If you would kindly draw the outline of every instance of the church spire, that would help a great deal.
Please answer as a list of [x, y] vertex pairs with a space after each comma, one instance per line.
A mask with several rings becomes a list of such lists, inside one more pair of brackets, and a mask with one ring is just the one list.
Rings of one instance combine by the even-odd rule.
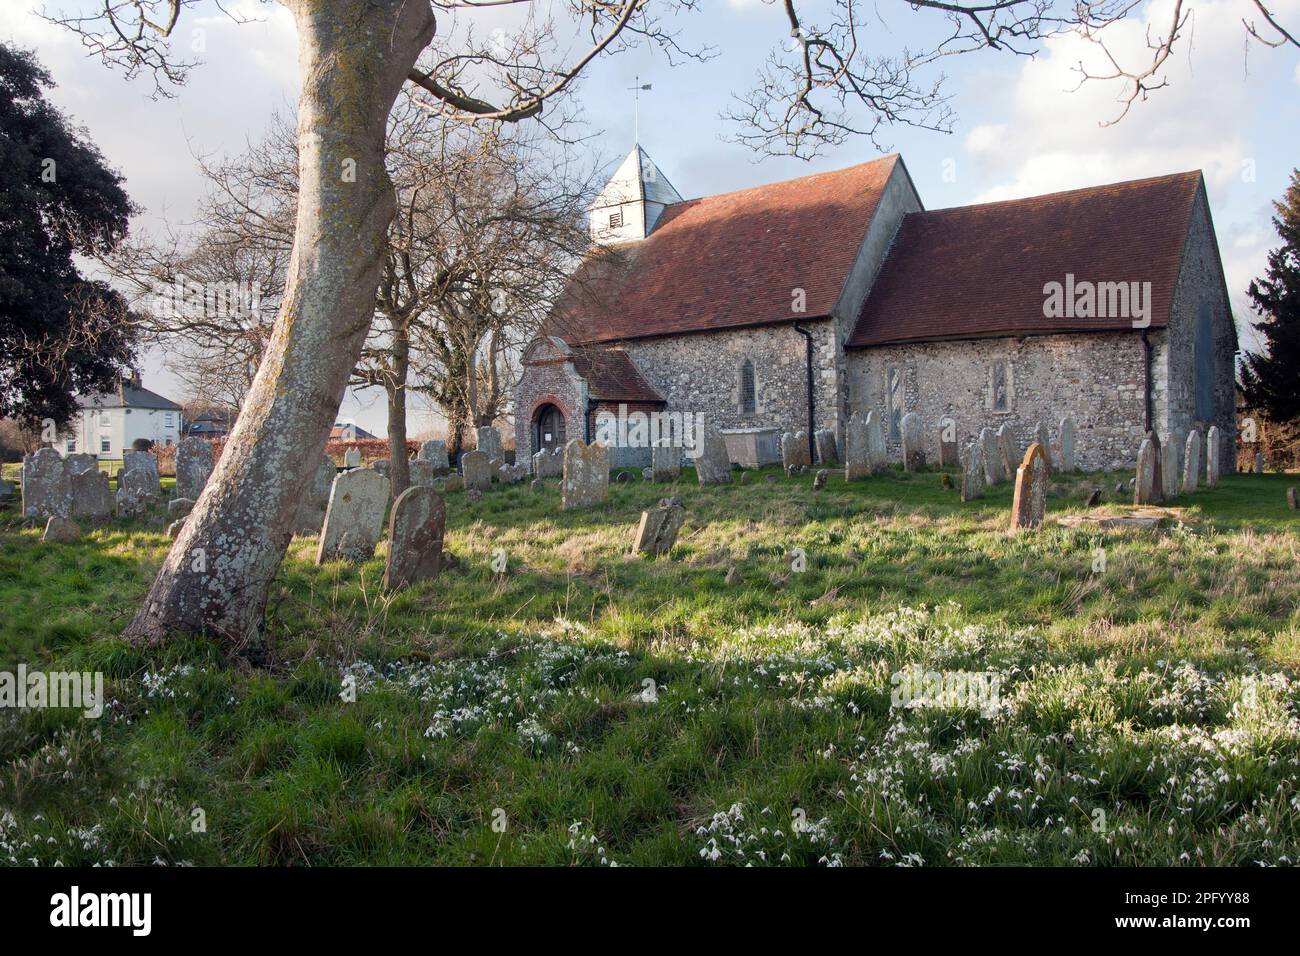
[[658, 167], [638, 143], [619, 166], [597, 197], [591, 208], [590, 232], [593, 240], [601, 244], [611, 244], [642, 239], [649, 235], [667, 205], [683, 201], [681, 196], [662, 174]]

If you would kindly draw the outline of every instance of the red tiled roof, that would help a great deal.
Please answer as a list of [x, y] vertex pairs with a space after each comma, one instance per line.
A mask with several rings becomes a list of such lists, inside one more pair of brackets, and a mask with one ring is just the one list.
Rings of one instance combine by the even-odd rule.
[[[849, 168], [669, 205], [648, 238], [597, 251], [581, 265], [547, 322], [543, 333], [556, 335], [573, 345], [826, 317], [838, 298], [898, 157], [894, 155]], [[797, 287], [806, 291], [806, 311], [792, 313], [792, 294]]]
[[622, 349], [596, 348], [575, 348], [573, 356], [574, 368], [587, 380], [590, 397], [597, 400], [624, 402], [663, 403], [664, 399], [643, 377], [628, 355]]
[[846, 346], [861, 347], [901, 342], [1030, 333], [1132, 329], [1131, 317], [1044, 317], [1045, 283], [1065, 283], [1069, 273], [1079, 282], [1151, 282], [1151, 327], [1163, 327], [1168, 321], [1192, 211], [1202, 175], [1196, 171], [1030, 198], [909, 214], [904, 218], [885, 263], [868, 296]]

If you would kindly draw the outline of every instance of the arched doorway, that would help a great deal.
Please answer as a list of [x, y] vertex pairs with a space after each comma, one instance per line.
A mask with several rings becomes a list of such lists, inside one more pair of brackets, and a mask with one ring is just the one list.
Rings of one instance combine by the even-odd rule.
[[533, 443], [535, 451], [543, 450], [549, 452], [556, 448], [563, 448], [566, 442], [565, 435], [566, 422], [563, 413], [558, 406], [548, 403], [539, 407], [535, 413]]

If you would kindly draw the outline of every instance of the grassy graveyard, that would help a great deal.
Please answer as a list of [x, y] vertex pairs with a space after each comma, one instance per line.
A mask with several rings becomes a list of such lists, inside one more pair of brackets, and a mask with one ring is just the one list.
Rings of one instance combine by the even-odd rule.
[[[1217, 488], [1175, 501], [1158, 529], [1060, 528], [1053, 519], [1082, 512], [1091, 486], [1104, 489], [1099, 511], [1126, 512], [1114, 486], [1129, 475], [1054, 476], [1045, 530], [1009, 538], [1010, 481], [964, 505], [937, 473], [892, 473], [848, 485], [837, 471], [824, 491], [771, 469], [729, 486], [700, 488], [689, 470], [675, 486], [613, 482], [604, 507], [561, 512], [558, 480], [494, 489], [476, 503], [449, 493], [447, 547], [459, 560], [434, 583], [383, 594], [383, 550], [365, 565], [312, 564], [314, 538], [295, 538], [267, 612], [272, 669], [232, 667], [215, 643], [187, 641], [150, 653], [117, 640], [168, 546], [165, 514], [95, 527], [78, 544], [46, 544], [10, 510], [0, 514], [0, 668], [104, 671], [110, 704], [98, 721], [62, 710], [0, 710], [0, 863], [640, 865], [1283, 864], [1300, 861], [1300, 515], [1285, 506], [1295, 475], [1228, 475]], [[897, 672], [996, 672], [1001, 684], [996, 706], [891, 707]], [[654, 560], [627, 554], [641, 509], [676, 493], [690, 513], [672, 554]]]

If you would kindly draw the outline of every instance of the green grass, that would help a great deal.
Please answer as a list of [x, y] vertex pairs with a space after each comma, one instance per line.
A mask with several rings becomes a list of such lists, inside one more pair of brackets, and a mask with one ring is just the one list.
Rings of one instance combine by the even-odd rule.
[[[689, 472], [677, 487], [614, 483], [605, 507], [562, 513], [557, 481], [494, 490], [477, 503], [450, 494], [447, 545], [461, 563], [436, 581], [391, 596], [381, 593], [382, 552], [363, 566], [311, 564], [313, 539], [296, 538], [272, 594], [267, 629], [275, 664], [263, 673], [228, 666], [216, 644], [190, 640], [148, 653], [116, 640], [167, 548], [164, 515], [94, 529], [77, 545], [43, 545], [37, 530], [0, 517], [0, 667], [102, 670], [111, 704], [100, 721], [65, 711], [0, 710], [0, 862], [26, 863], [499, 864], [1219, 864], [1294, 863], [1300, 850], [1300, 691], [1295, 682], [1300, 656], [1300, 523], [1284, 502], [1295, 475], [1236, 476], [1175, 505], [1179, 518], [1154, 531], [1049, 529], [1008, 538], [1009, 483], [966, 505], [933, 474], [895, 474], [812, 492], [811, 479], [752, 473], [745, 485], [700, 489]], [[923, 707], [891, 706], [897, 675], [913, 668], [941, 675], [993, 671], [1001, 679], [995, 708], [951, 700]], [[640, 510], [672, 492], [691, 513], [672, 555], [652, 560], [626, 554]], [[1119, 476], [1057, 477], [1048, 517], [1081, 511], [1090, 478], [1110, 495]], [[803, 549], [808, 569], [793, 573], [785, 556]], [[498, 548], [509, 562], [503, 575], [491, 571]]]

